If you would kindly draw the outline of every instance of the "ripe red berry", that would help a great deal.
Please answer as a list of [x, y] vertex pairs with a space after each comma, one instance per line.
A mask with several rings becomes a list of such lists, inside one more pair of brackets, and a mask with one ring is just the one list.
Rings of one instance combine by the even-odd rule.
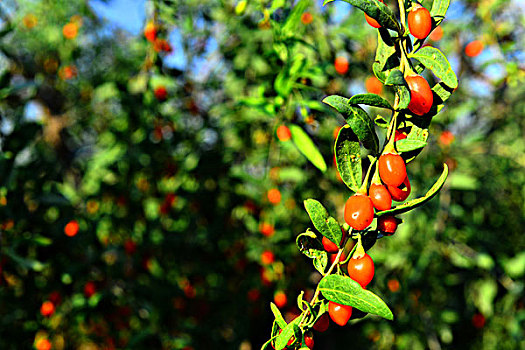
[[374, 217], [374, 211], [372, 202], [369, 197], [361, 194], [357, 194], [348, 198], [345, 205], [344, 212], [344, 218], [347, 224], [353, 228], [357, 230], [363, 230], [369, 226], [372, 222]]
[[484, 45], [482, 41], [478, 40], [474, 40], [474, 41], [468, 43], [465, 48], [465, 54], [470, 57], [475, 57], [479, 55], [483, 50]]
[[84, 289], [84, 294], [88, 299], [96, 293], [96, 286], [94, 282], [93, 281], [89, 281], [85, 284]]
[[262, 265], [269, 265], [273, 263], [275, 259], [274, 253], [266, 249], [261, 255], [261, 261]]
[[313, 329], [319, 332], [324, 332], [328, 329], [329, 325], [329, 318], [328, 314], [325, 313], [319, 318], [313, 326]]
[[445, 146], [449, 146], [454, 140], [455, 138], [454, 134], [450, 131], [448, 130], [444, 130], [440, 135], [439, 139], [439, 143]]
[[41, 315], [45, 317], [51, 316], [55, 311], [55, 305], [50, 301], [46, 301], [42, 303], [40, 310]]
[[35, 346], [37, 350], [50, 350], [52, 347], [52, 345], [50, 341], [46, 338], [41, 338], [36, 342]]
[[350, 259], [348, 265], [348, 274], [351, 278], [357, 282], [364, 288], [368, 285], [373, 278], [374, 274], [374, 264], [372, 259], [369, 255], [365, 253], [363, 257], [357, 259], [353, 258]]
[[[288, 342], [287, 345], [288, 346], [292, 345], [294, 343], [295, 339], [295, 337], [291, 337]], [[271, 344], [273, 349], [275, 349], [274, 343]], [[283, 333], [282, 332], [282, 328], [280, 331], [279, 329], [279, 334]]]
[[338, 246], [327, 238], [323, 236], [322, 241], [323, 246], [326, 252], [330, 253], [334, 253], [338, 251]]
[[379, 79], [374, 76], [369, 76], [365, 81], [365, 89], [370, 93], [376, 94], [380, 95], [383, 89], [383, 85]]
[[[324, 248], [327, 253], [336, 253], [339, 249], [337, 245], [327, 238], [323, 236], [322, 241], [322, 242]], [[339, 245], [342, 246], [346, 236], [346, 232], [342, 229], [343, 234]]]
[[282, 195], [281, 197], [281, 193], [277, 188], [273, 188], [267, 191], [267, 197], [270, 203], [276, 205], [281, 201]]
[[351, 306], [339, 304], [331, 301], [329, 301], [329, 315], [332, 320], [332, 321], [341, 326], [347, 325], [346, 324], [350, 318], [352, 313], [352, 308]]
[[441, 39], [443, 36], [443, 30], [441, 26], [438, 26], [431, 32], [429, 37], [432, 41], [436, 41], [434, 42], [441, 40]]
[[277, 129], [276, 133], [279, 140], [283, 142], [289, 141], [291, 138], [291, 133], [289, 129], [286, 125], [280, 125]]
[[381, 179], [385, 184], [396, 187], [401, 185], [406, 177], [407, 176], [405, 163], [403, 159], [399, 154], [388, 153], [380, 156], [378, 163], [379, 174]]
[[148, 22], [144, 30], [144, 35], [149, 42], [154, 42], [156, 38], [157, 30], [155, 24], [152, 22]]
[[378, 228], [383, 234], [388, 235], [393, 235], [395, 232], [397, 228], [398, 224], [398, 219], [393, 216], [380, 216], [378, 220]]
[[400, 140], [405, 139], [407, 138], [407, 134], [399, 130], [396, 130], [394, 140], [396, 142]]
[[405, 79], [408, 85], [411, 95], [411, 99], [408, 108], [411, 112], [417, 115], [421, 116], [429, 112], [432, 106], [433, 102], [433, 96], [432, 91], [428, 83], [422, 76], [418, 75], [414, 75], [408, 76]]
[[282, 291], [277, 291], [274, 295], [274, 303], [275, 303], [277, 307], [281, 308], [285, 306], [287, 303], [287, 298], [286, 294]]
[[408, 25], [410, 33], [415, 37], [419, 39], [425, 39], [429, 34], [431, 30], [432, 26], [432, 21], [430, 13], [426, 8], [416, 3], [412, 8], [408, 15]]
[[313, 17], [311, 13], [310, 12], [306, 12], [302, 14], [301, 18], [301, 22], [306, 25], [310, 24], [313, 20]]
[[484, 327], [486, 320], [484, 316], [480, 313], [476, 313], [472, 318], [472, 323], [475, 328], [480, 329]]
[[[337, 254], [330, 254], [330, 264], [332, 264], [334, 263], [337, 256]], [[346, 254], [344, 252], [340, 255], [339, 262], [345, 261], [343, 260], [346, 260]]]
[[348, 72], [349, 64], [348, 60], [344, 57], [340, 56], [336, 58], [334, 62], [334, 66], [337, 73], [343, 75], [347, 73]]
[[48, 298], [54, 305], [59, 305], [62, 301], [62, 297], [60, 293], [61, 292], [56, 291], [52, 291], [54, 292], [51, 292]]
[[398, 187], [388, 185], [387, 188], [391, 195], [392, 199], [398, 202], [401, 202], [405, 200], [410, 194], [411, 190], [411, 186], [407, 175], [404, 180], [402, 186], [396, 186]]
[[391, 209], [392, 203], [392, 199], [390, 194], [385, 186], [380, 184], [372, 184], [369, 189], [369, 196], [372, 202], [375, 209], [382, 211]]
[[265, 222], [262, 222], [259, 227], [260, 232], [265, 236], [268, 237], [272, 236], [275, 232], [275, 229], [273, 225], [269, 223]]
[[77, 221], [75, 220], [73, 220], [69, 222], [65, 225], [64, 232], [67, 236], [71, 237], [75, 236], [78, 232], [79, 230], [79, 226]]
[[[369, 16], [365, 13], [364, 12], [365, 18], [366, 20], [369, 25], [375, 28], [380, 28], [381, 26], [377, 21]], [[380, 2], [383, 2], [383, 0], [380, 0]]]
[[131, 239], [127, 239], [124, 243], [124, 249], [128, 255], [132, 255], [136, 252], [137, 246], [137, 244]]
[[312, 332], [309, 332], [305, 334], [304, 339], [305, 344], [309, 349], [313, 349], [314, 347], [314, 341]]
[[157, 100], [162, 101], [166, 100], [167, 96], [167, 90], [164, 86], [160, 86], [156, 88], [155, 87], [154, 94], [157, 99]]

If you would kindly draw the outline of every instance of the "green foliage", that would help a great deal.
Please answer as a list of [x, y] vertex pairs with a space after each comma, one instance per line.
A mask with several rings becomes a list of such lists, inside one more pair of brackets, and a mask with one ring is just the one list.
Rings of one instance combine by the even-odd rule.
[[360, 147], [358, 138], [349, 126], [345, 125], [340, 129], [335, 143], [334, 150], [336, 161], [337, 169], [343, 181], [353, 192], [357, 192], [361, 186], [362, 181], [361, 180], [362, 173], [361, 160]]
[[[360, 320], [359, 305], [344, 332], [330, 328], [325, 335], [315, 334], [316, 348], [331, 348], [351, 342], [354, 347], [383, 349], [432, 347], [486, 349], [523, 347], [523, 250], [524, 118], [521, 12], [515, 1], [453, 1], [454, 15], [443, 22], [450, 1], [422, 1], [444, 33], [442, 40], [413, 40], [400, 28], [395, 2], [355, 1], [356, 9], [342, 1], [321, 6], [314, 1], [147, 1], [144, 28], [149, 20], [158, 25], [157, 37], [171, 43], [174, 53], [164, 51], [141, 34], [131, 34], [100, 18], [89, 1], [22, 1], [3, 1], [0, 7], [0, 307], [0, 349], [35, 348], [37, 339], [48, 338], [54, 348], [212, 349], [273, 348], [280, 329], [290, 327], [280, 340], [281, 347], [293, 335], [299, 342], [328, 307], [323, 292], [312, 302], [317, 282], [342, 277], [346, 264], [332, 263], [301, 204], [308, 197], [323, 203], [332, 227], [340, 226], [345, 199], [373, 177], [365, 171], [389, 140], [392, 119], [409, 136], [393, 145], [410, 164], [408, 168], [414, 196], [394, 209], [401, 213], [413, 197], [419, 209], [399, 216], [403, 221], [394, 237], [382, 237], [374, 224], [361, 237], [376, 262], [376, 275], [369, 288], [385, 299], [396, 318], [393, 323], [377, 317]], [[366, 93], [365, 80], [374, 74], [383, 83], [393, 74], [403, 77], [399, 42], [407, 38], [408, 67], [429, 79], [434, 93], [434, 108], [422, 119], [405, 111], [410, 97], [404, 85], [385, 86], [379, 94]], [[276, 290], [285, 291], [291, 301], [279, 310], [268, 306]], [[464, 46], [478, 38], [486, 47], [478, 57], [465, 56]], [[279, 125], [292, 125], [292, 142], [279, 142], [274, 132]], [[333, 61], [340, 56], [348, 58], [350, 68], [344, 76], [335, 71]], [[338, 96], [343, 119], [320, 101]], [[80, 231], [72, 238], [63, 233], [69, 221], [77, 220]], [[55, 313], [46, 317], [39, 312], [43, 302], [50, 300], [55, 304]], [[78, 31], [73, 39], [64, 38], [63, 29], [67, 23], [76, 23]], [[362, 9], [385, 27], [377, 31], [366, 24]], [[280, 202], [271, 204], [267, 190], [279, 189]], [[166, 86], [167, 99], [157, 99], [154, 89]], [[274, 261], [266, 265], [261, 257], [266, 250], [274, 253]], [[356, 235], [350, 235], [343, 249], [350, 254]], [[442, 163], [448, 164], [449, 180], [440, 177]], [[312, 15], [312, 23], [302, 23], [305, 11]], [[346, 122], [333, 146], [335, 129]], [[351, 286], [344, 293], [363, 296]], [[293, 297], [303, 291], [297, 306]], [[368, 147], [361, 155], [360, 141]]]
[[373, 293], [361, 287], [357, 282], [346, 276], [334, 275], [330, 275], [323, 278], [319, 285], [319, 289], [325, 298], [329, 300], [337, 303], [354, 307], [364, 312], [380, 316], [389, 320], [393, 320], [393, 314], [383, 300]]

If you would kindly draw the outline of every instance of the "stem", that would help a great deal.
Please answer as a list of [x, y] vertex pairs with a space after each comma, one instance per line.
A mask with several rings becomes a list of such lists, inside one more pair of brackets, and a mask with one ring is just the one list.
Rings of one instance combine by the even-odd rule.
[[401, 59], [400, 70], [404, 73], [411, 70], [410, 67], [409, 62], [407, 58], [407, 51], [406, 42], [407, 38], [405, 35], [406, 31], [407, 33], [406, 20], [406, 16], [405, 7], [403, 1], [404, 0], [398, 0], [398, 2], [400, 13], [400, 19], [403, 30], [403, 36], [401, 39], [400, 45], [401, 49]]
[[361, 187], [358, 192], [359, 193], [366, 195], [367, 195], [368, 191], [368, 182], [371, 171], [371, 170], [373, 166], [377, 160], [378, 159], [374, 157], [371, 161], [371, 162], [368, 169], [362, 184]]

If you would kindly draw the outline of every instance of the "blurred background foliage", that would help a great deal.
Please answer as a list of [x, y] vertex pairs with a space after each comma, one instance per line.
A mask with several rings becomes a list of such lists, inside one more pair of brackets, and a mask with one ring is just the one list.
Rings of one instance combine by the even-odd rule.
[[[341, 218], [344, 201], [351, 194], [339, 180], [333, 165], [333, 133], [344, 121], [320, 102], [328, 93], [349, 96], [369, 90], [392, 101], [393, 93], [372, 78], [377, 32], [365, 23], [363, 14], [342, 1], [323, 7], [321, 1], [206, 0], [192, 1], [130, 1], [128, 6], [142, 5], [141, 34], [119, 29], [93, 9], [119, 2], [9, 0], [0, 2], [0, 243], [0, 348], [72, 349], [257, 349], [269, 337], [272, 319], [269, 303], [277, 292], [283, 314], [296, 314], [295, 299], [302, 289], [309, 295], [320, 277], [295, 247], [295, 236], [310, 226], [301, 202], [308, 197], [318, 199]], [[432, 124], [429, 146], [409, 167], [414, 197], [427, 191], [446, 161], [452, 172], [440, 195], [422, 208], [405, 215], [397, 235], [383, 239], [369, 252], [376, 262], [376, 275], [370, 287], [393, 308], [395, 322], [366, 317], [343, 328], [334, 325], [325, 333], [316, 335], [316, 349], [337, 349], [351, 343], [361, 348], [450, 348], [515, 349], [524, 347], [525, 208], [524, 131], [525, 91], [523, 5], [519, 0], [453, 0], [445, 23], [428, 39], [448, 56], [461, 85]], [[318, 148], [328, 169], [323, 173], [302, 155], [316, 152], [296, 140], [280, 141], [275, 132], [282, 125], [296, 125]], [[397, 10], [394, 0], [384, 2]], [[369, 109], [374, 116], [385, 111]]]

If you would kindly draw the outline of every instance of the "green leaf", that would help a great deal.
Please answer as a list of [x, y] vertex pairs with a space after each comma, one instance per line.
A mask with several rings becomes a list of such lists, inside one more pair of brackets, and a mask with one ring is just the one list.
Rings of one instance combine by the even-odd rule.
[[327, 166], [322, 155], [314, 143], [305, 131], [300, 127], [296, 125], [292, 124], [288, 126], [292, 135], [292, 140], [300, 152], [316, 167], [323, 172], [326, 172]]
[[307, 326], [310, 328], [314, 327], [313, 326], [318, 320], [321, 316], [327, 312], [328, 312], [328, 302], [325, 300], [323, 300], [315, 304], [319, 305], [319, 310], [315, 313], [315, 317], [312, 317], [308, 323]]
[[477, 190], [480, 186], [477, 178], [469, 174], [459, 172], [455, 172], [450, 176], [448, 184], [449, 188], [456, 190]]
[[287, 97], [289, 95], [293, 85], [293, 81], [289, 75], [289, 73], [288, 69], [284, 69], [280, 71], [274, 82], [274, 88], [277, 93], [281, 96], [283, 97]]
[[379, 297], [373, 293], [363, 288], [355, 281], [349, 277], [338, 275], [330, 275], [323, 278], [319, 284], [319, 289], [325, 298], [333, 302], [354, 307], [362, 311], [382, 317], [389, 320], [393, 320], [393, 314], [384, 301]]
[[396, 148], [399, 152], [403, 153], [404, 152], [408, 152], [422, 148], [423, 148], [428, 144], [424, 141], [416, 140], [403, 139], [396, 142]]
[[448, 9], [450, 2], [450, 0], [434, 0], [430, 12], [431, 15], [436, 22], [435, 26], [438, 26], [444, 18]]
[[378, 138], [376, 134], [373, 122], [366, 112], [360, 106], [353, 106], [349, 104], [349, 99], [336, 95], [332, 95], [323, 99], [323, 102], [332, 107], [342, 114], [345, 119], [359, 139], [363, 143], [364, 147], [370, 150], [375, 154], [378, 150]]
[[297, 34], [297, 28], [300, 23], [301, 16], [308, 6], [310, 1], [306, 0], [301, 0], [294, 6], [283, 27], [282, 28], [282, 33], [284, 37], [288, 37], [293, 36]]
[[362, 181], [362, 171], [359, 140], [356, 135], [348, 125], [344, 125], [339, 131], [334, 147], [334, 152], [336, 159], [337, 170], [338, 170], [344, 183], [353, 191], [357, 192], [361, 185]]
[[406, 81], [405, 81], [403, 73], [398, 69], [393, 69], [395, 70], [392, 70], [388, 77], [385, 81], [385, 85], [393, 86], [394, 85], [406, 85]]
[[50, 238], [42, 236], [43, 235], [36, 235], [32, 237], [32, 241], [39, 245], [46, 246], [50, 245], [52, 244], [52, 240]]
[[504, 270], [511, 278], [515, 278], [517, 279], [522, 277], [525, 273], [525, 251], [522, 251], [515, 256], [511, 258], [502, 257], [501, 262]]
[[[400, 140], [395, 143], [396, 151], [403, 153], [412, 152], [420, 149], [426, 146], [428, 137], [428, 129], [421, 128], [416, 125], [412, 125], [406, 139]], [[404, 155], [407, 163], [414, 159], [419, 152], [413, 153], [411, 158], [406, 158], [407, 155]]]
[[314, 251], [319, 250], [323, 250], [323, 247], [321, 243], [316, 234], [309, 229], [307, 231], [297, 236], [296, 243], [299, 251], [305, 255], [310, 258], [315, 258]]
[[452, 69], [447, 59], [443, 53], [438, 49], [433, 47], [427, 46], [414, 53], [409, 54], [409, 57], [417, 59], [420, 62], [427, 68], [429, 69], [440, 79], [449, 87], [453, 89], [458, 86], [458, 81], [456, 75]]
[[438, 82], [432, 89], [434, 93], [439, 99], [439, 101], [436, 97], [434, 100], [434, 104], [438, 104], [438, 105], [442, 104], [449, 99], [453, 92], [453, 89], [452, 89], [447, 86], [442, 82]]
[[[390, 8], [386, 5], [378, 0], [342, 0], [360, 9], [373, 18], [376, 19], [381, 26], [399, 32], [401, 31], [399, 24]], [[325, 0], [323, 4], [324, 5], [335, 0]]]
[[316, 234], [309, 229], [307, 231], [299, 235], [296, 240], [296, 244], [300, 252], [313, 260], [313, 265], [320, 273], [324, 275], [325, 270], [328, 263], [328, 256]]
[[300, 317], [298, 317], [295, 319], [282, 329], [282, 332], [278, 335], [276, 340], [275, 345], [276, 350], [282, 350], [287, 344], [291, 337], [300, 333], [301, 332], [297, 324], [300, 322]]
[[272, 302], [271, 303], [271, 308], [273, 315], [274, 313], [275, 320], [280, 328], [282, 329], [286, 327], [287, 325], [287, 324], [282, 315], [280, 311], [276, 305]]
[[390, 86], [394, 86], [394, 88], [399, 97], [398, 109], [407, 109], [411, 98], [410, 91], [404, 77], [403, 73], [398, 69], [393, 69], [390, 73], [388, 77], [385, 81], [385, 85]]
[[353, 105], [362, 104], [389, 109], [393, 109], [389, 102], [385, 100], [385, 99], [378, 95], [370, 93], [366, 93], [368, 94], [358, 94], [353, 96], [349, 99], [349, 103]]
[[316, 200], [312, 199], [308, 199], [304, 201], [304, 206], [310, 217], [312, 222], [317, 230], [324, 236], [334, 243], [340, 248], [340, 245], [342, 237], [342, 232], [341, 228], [338, 223], [334, 218], [329, 215], [327, 211], [321, 203]]
[[378, 126], [382, 128], [388, 128], [389, 123], [383, 116], [379, 115], [378, 114], [374, 120], [374, 123]]
[[436, 195], [443, 186], [446, 179], [448, 175], [448, 166], [444, 163], [444, 169], [441, 175], [437, 181], [425, 195], [425, 196], [409, 201], [401, 205], [395, 207], [389, 210], [377, 212], [376, 215], [379, 217], [385, 215], [395, 215], [407, 212], [426, 203]]
[[10, 248], [6, 248], [2, 250], [2, 254], [3, 253], [9, 257], [23, 268], [33, 270], [37, 272], [38, 272], [42, 271], [45, 267], [46, 265], [41, 262], [34, 259], [21, 257]]
[[375, 61], [373, 65], [373, 69], [374, 73], [379, 80], [384, 83], [387, 77], [390, 70], [394, 68], [399, 66], [400, 60], [396, 53], [396, 49], [394, 45], [390, 45], [384, 41], [380, 33], [378, 31], [378, 44], [376, 52]]

